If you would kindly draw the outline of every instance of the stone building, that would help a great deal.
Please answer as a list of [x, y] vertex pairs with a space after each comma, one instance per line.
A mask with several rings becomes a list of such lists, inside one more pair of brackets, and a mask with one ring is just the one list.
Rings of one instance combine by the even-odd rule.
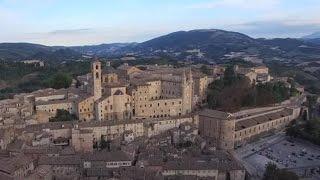
[[33, 159], [22, 154], [19, 155], [2, 158], [0, 160], [0, 177], [2, 176], [1, 173], [2, 174], [8, 177], [8, 179], [12, 178], [13, 179], [22, 179], [29, 175], [34, 169], [34, 161]]
[[11, 99], [0, 100], [0, 122], [1, 128], [4, 128], [11, 127], [19, 121], [29, 120], [34, 113], [34, 108], [33, 104], [32, 99], [29, 94], [20, 94], [15, 96]]
[[238, 112], [233, 114], [219, 111], [206, 109], [202, 111], [199, 115], [199, 133], [204, 137], [208, 137], [213, 138], [214, 142], [219, 149], [233, 149], [246, 143], [257, 137], [261, 136], [271, 131], [281, 130], [293, 120], [297, 118], [300, 114], [300, 107], [272, 107], [268, 108], [259, 108], [243, 111], [245, 112]]
[[269, 71], [268, 67], [264, 66], [250, 67], [241, 67], [237, 65], [234, 66], [234, 71], [238, 74], [245, 76], [253, 83], [264, 83], [269, 82], [272, 78], [269, 73]]
[[144, 121], [144, 132], [147, 137], [151, 137], [167, 131], [171, 129], [178, 128], [179, 128], [181, 124], [188, 123], [189, 123], [197, 125], [199, 121], [198, 122], [198, 117], [197, 115], [193, 115], [191, 116], [187, 116], [172, 118], [168, 119], [164, 119], [154, 120]]
[[[202, 101], [206, 96], [206, 90], [208, 83], [208, 79], [205, 75], [194, 72], [189, 68], [174, 69], [170, 67], [152, 70], [143, 71], [134, 67], [124, 65], [116, 69], [112, 68], [109, 62], [104, 69], [100, 61], [94, 60], [91, 66], [91, 73], [79, 79], [82, 85], [78, 88], [71, 87], [71, 88], [58, 90], [50, 89], [41, 90], [31, 93], [31, 97], [35, 107], [37, 121], [46, 124], [38, 125], [28, 125], [25, 129], [23, 138], [30, 144], [44, 141], [48, 144], [46, 139], [36, 137], [45, 132], [50, 139], [50, 145], [58, 145], [61, 139], [64, 142], [70, 141], [77, 151], [92, 152], [92, 145], [104, 138], [107, 140], [122, 139], [125, 132], [132, 132], [126, 135], [132, 139], [145, 135], [149, 137], [156, 135], [169, 129], [176, 128], [182, 123], [188, 122], [197, 124], [199, 118], [192, 114], [198, 101]], [[47, 123], [50, 117], [55, 116], [58, 109], [63, 109], [77, 116], [79, 123], [68, 122], [64, 123]]]
[[159, 76], [153, 79], [145, 79], [131, 83], [133, 84], [131, 92], [133, 99], [134, 104], [134, 108], [133, 115], [138, 117], [145, 118], [160, 118], [165, 117], [180, 116], [185, 115], [192, 112], [193, 81], [191, 69], [187, 76], [184, 70], [180, 76], [175, 76], [171, 77], [167, 76]]
[[68, 179], [77, 177], [80, 173], [81, 169], [80, 167], [81, 163], [81, 157], [78, 155], [55, 156], [49, 156], [43, 155], [39, 157], [38, 161], [38, 165], [41, 166], [50, 166], [50, 168], [52, 172], [52, 174], [55, 178], [53, 179]]
[[125, 86], [121, 85], [111, 85], [105, 90], [107, 90], [105, 93], [104, 98], [100, 98], [95, 104], [95, 108], [96, 112], [95, 113], [97, 117], [95, 118], [101, 121], [106, 120], [118, 120], [131, 119], [132, 117], [132, 98], [131, 96], [127, 94], [127, 90]]
[[89, 129], [72, 129], [72, 138], [71, 136], [72, 144], [73, 148], [74, 146], [75, 151], [80, 152], [86, 153], [87, 152], [92, 152], [93, 150], [93, 141], [92, 137], [93, 131]]
[[32, 59], [34, 60], [27, 60], [21, 61], [25, 64], [32, 64], [36, 67], [37, 66], [42, 67], [46, 66], [45, 65], [44, 61], [40, 60]]
[[121, 77], [127, 80], [130, 79], [135, 76], [135, 75], [140, 73], [142, 71], [138, 68], [133, 66], [128, 65], [128, 63], [124, 63], [124, 64], [118, 67], [120, 77]]
[[217, 146], [222, 149], [233, 149], [234, 147], [234, 141], [235, 121], [235, 117], [230, 113], [214, 110], [213, 110], [206, 109], [199, 113], [199, 132], [202, 136], [207, 137], [212, 137], [214, 140]]
[[80, 122], [53, 122], [38, 124], [29, 125], [24, 128], [22, 138], [27, 144], [31, 145], [38, 138], [42, 139], [38, 135], [45, 134], [47, 135], [44, 137], [49, 137], [50, 141], [49, 145], [54, 145], [54, 142], [60, 139], [64, 139], [68, 141], [74, 147], [76, 151], [81, 152], [92, 152], [94, 144], [101, 141], [101, 137], [107, 140], [113, 140], [118, 139], [123, 141], [125, 140], [124, 135], [130, 131], [129, 137], [133, 139], [144, 136], [151, 137], [159, 134], [171, 129], [178, 128], [183, 124], [188, 123], [196, 125], [198, 124], [198, 115], [189, 115], [187, 116], [164, 118], [154, 119], [154, 118], [130, 120], [121, 120], [123, 121], [115, 120], [102, 121]]
[[194, 95], [193, 103], [196, 104], [201, 104], [206, 101], [207, 95], [207, 91], [208, 85], [212, 82], [206, 75], [197, 73], [197, 74], [192, 77], [194, 77], [193, 87], [193, 97]]
[[82, 121], [90, 121], [95, 120], [94, 101], [94, 96], [90, 96], [90, 95], [85, 94], [78, 100], [77, 105], [77, 115], [79, 120]]
[[61, 89], [57, 90], [53, 89], [45, 89], [36, 91], [31, 94], [33, 99], [34, 99], [34, 104], [36, 112], [36, 117], [37, 121], [42, 123], [44, 122], [48, 122], [50, 118], [55, 116], [57, 112], [58, 109], [65, 110], [69, 112], [71, 114], [76, 114], [77, 112], [76, 102], [78, 98], [81, 94], [79, 94], [78, 90], [73, 88], [69, 88], [71, 89]]
[[[88, 89], [93, 89], [89, 93], [93, 94], [80, 99], [78, 105], [78, 115], [80, 120], [87, 121], [97, 120], [101, 121], [108, 120], [120, 120], [142, 118], [156, 118], [185, 115], [192, 111], [193, 81], [191, 70], [187, 77], [185, 71], [179, 76], [174, 78], [166, 77], [163, 78], [159, 77], [150, 79], [149, 76], [144, 76], [141, 80], [129, 79], [130, 83], [131, 84], [125, 83], [128, 79], [121, 79], [121, 71], [118, 72], [107, 65], [107, 70], [102, 72], [106, 73], [101, 75], [101, 64], [98, 62], [94, 62], [92, 66], [92, 72], [96, 73], [91, 75], [96, 78], [92, 80], [93, 88], [85, 88]], [[126, 70], [127, 73], [138, 73], [142, 70], [137, 71], [125, 65], [121, 70]]]
[[115, 168], [132, 166], [132, 163], [133, 159], [132, 159], [125, 153], [121, 151], [117, 151], [109, 152], [105, 150], [101, 150], [103, 151], [97, 151], [99, 152], [85, 154], [83, 157], [83, 168], [86, 170], [104, 168]]
[[102, 89], [101, 82], [102, 84], [101, 74], [101, 62], [95, 60], [92, 64], [92, 69], [91, 67], [92, 75], [93, 87], [93, 91], [94, 101], [96, 101], [102, 97]]
[[169, 179], [174, 179], [179, 177], [183, 179], [187, 178], [194, 179], [213, 179], [218, 180], [223, 179], [238, 180], [245, 180], [245, 170], [243, 166], [238, 162], [230, 155], [224, 152], [218, 151], [214, 153], [217, 155], [212, 155], [208, 157], [201, 157], [193, 158], [187, 157], [180, 159], [170, 161], [166, 162], [163, 166], [163, 170], [162, 175]]
[[13, 141], [14, 135], [14, 129], [12, 128], [9, 128], [5, 129], [0, 129], [0, 149], [6, 149], [8, 144], [9, 144]]
[[241, 146], [246, 143], [249, 142], [255, 138], [260, 136], [268, 132], [273, 131], [281, 130], [285, 128], [291, 121], [297, 118], [300, 114], [300, 107], [293, 107], [291, 108], [278, 108], [267, 111], [260, 112], [256, 114], [253, 114], [248, 117], [244, 117], [242, 116], [237, 118], [235, 125], [234, 141], [235, 147]]
[[[43, 119], [38, 122], [47, 122], [50, 117], [55, 116], [58, 109], [68, 110], [70, 114], [75, 114], [80, 121], [98, 121], [121, 120], [173, 117], [187, 115], [193, 111], [195, 107], [194, 105], [205, 100], [206, 96], [206, 90], [209, 82], [207, 77], [203, 75], [198, 75], [194, 77], [191, 69], [178, 69], [177, 72], [173, 69], [164, 69], [152, 71], [144, 71], [128, 65], [122, 65], [117, 69], [113, 69], [109, 63], [102, 69], [101, 61], [95, 60], [91, 66], [91, 73], [84, 78], [79, 78], [82, 85], [79, 89], [71, 88], [63, 90], [47, 90], [33, 93], [35, 107], [38, 119]], [[167, 72], [169, 74], [161, 74]]]

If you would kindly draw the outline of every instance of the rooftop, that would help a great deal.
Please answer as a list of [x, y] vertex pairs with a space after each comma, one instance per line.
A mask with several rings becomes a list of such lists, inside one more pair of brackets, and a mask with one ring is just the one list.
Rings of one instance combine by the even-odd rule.
[[81, 160], [80, 156], [76, 155], [71, 155], [67, 156], [41, 156], [39, 159], [38, 164], [41, 165], [71, 165], [80, 166]]
[[19, 154], [19, 155], [11, 157], [0, 158], [0, 171], [9, 174], [13, 174], [17, 169], [22, 168], [26, 166], [33, 161], [31, 158], [22, 154]]
[[242, 165], [228, 153], [221, 151], [217, 151], [213, 154], [209, 155], [202, 155], [198, 157], [182, 157], [181, 159], [177, 159], [172, 161], [168, 161], [168, 162], [164, 164], [164, 169], [167, 170], [217, 170], [221, 171], [232, 170], [238, 170], [243, 169]]
[[217, 119], [222, 120], [232, 119], [233, 117], [234, 116], [230, 113], [225, 112], [216, 110], [206, 109], [202, 111], [198, 114], [201, 116], [204, 116], [213, 118]]
[[269, 114], [264, 114], [260, 116], [254, 116], [254, 117], [242, 120], [236, 122], [236, 131], [237, 131], [250, 127], [260, 124], [277, 119], [288, 116], [292, 114], [292, 109], [283, 109], [283, 110], [275, 112], [267, 113]]
[[59, 104], [67, 103], [71, 103], [76, 99], [61, 99], [57, 100], [43, 101], [39, 100], [41, 101], [36, 101], [35, 105], [37, 106], [44, 105]]
[[87, 161], [104, 161], [108, 162], [113, 161], [131, 161], [131, 158], [125, 153], [121, 151], [113, 151], [109, 152], [105, 150], [101, 150], [103, 151], [96, 151], [96, 152], [83, 155], [83, 159]]
[[38, 124], [34, 124], [28, 125], [25, 127], [25, 131], [28, 133], [33, 133], [37, 131], [42, 131], [44, 129], [48, 129], [52, 130], [57, 129], [71, 129], [73, 126], [75, 122], [71, 121], [66, 121], [64, 122], [53, 122]]

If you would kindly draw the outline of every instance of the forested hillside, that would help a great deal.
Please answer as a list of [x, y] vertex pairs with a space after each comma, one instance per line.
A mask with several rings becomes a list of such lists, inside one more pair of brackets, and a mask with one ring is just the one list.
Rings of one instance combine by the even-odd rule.
[[296, 90], [293, 84], [291, 89], [286, 87], [282, 82], [273, 83], [269, 82], [264, 84], [256, 84], [258, 85], [251, 84], [249, 79], [243, 76], [236, 75], [231, 65], [226, 70], [223, 79], [217, 80], [210, 84], [208, 88], [208, 95], [207, 99], [209, 107], [213, 109], [218, 109], [223, 111], [234, 112], [239, 110], [244, 107], [255, 107], [271, 105], [277, 103], [279, 103], [287, 99], [291, 96], [296, 95]]
[[17, 93], [27, 92], [31, 92], [39, 89], [52, 87], [50, 88], [56, 88], [56, 89], [69, 87], [72, 81], [72, 78], [89, 72], [90, 66], [90, 61], [80, 62], [71, 61], [66, 63], [54, 65], [48, 65], [43, 67], [17, 62], [0, 62], [0, 82], [2, 82], [0, 85], [0, 99], [10, 98], [13, 95]]

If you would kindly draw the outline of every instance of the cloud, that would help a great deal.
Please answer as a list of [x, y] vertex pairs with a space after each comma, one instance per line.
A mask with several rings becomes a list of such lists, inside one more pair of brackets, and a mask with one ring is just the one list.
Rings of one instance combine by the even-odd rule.
[[307, 21], [300, 21], [292, 20], [286, 19], [288, 20], [278, 21], [259, 21], [240, 24], [238, 24], [230, 26], [230, 29], [244, 33], [250, 35], [254, 37], [263, 37], [270, 38], [281, 37], [285, 38], [286, 37], [290, 37], [299, 38], [305, 35], [310, 34], [316, 31], [319, 31], [320, 27], [320, 23], [317, 22], [313, 20]]
[[68, 35], [76, 33], [88, 33], [92, 32], [93, 29], [89, 28], [85, 28], [81, 29], [71, 29], [57, 30], [49, 32], [46, 34], [57, 35], [63, 35], [68, 34]]
[[[193, 1], [184, 2], [181, 8], [181, 2], [174, 6], [174, 13], [161, 8], [161, 13], [151, 8], [147, 8], [140, 13], [136, 14], [129, 10], [125, 12], [119, 11], [114, 12], [110, 11], [102, 12], [98, 14], [98, 18], [90, 15], [100, 11], [88, 8], [87, 11], [80, 11], [76, 9], [82, 7], [80, 1], [76, 8], [72, 2], [72, 9], [61, 0], [5, 0], [0, 3], [0, 23], [1, 25], [0, 42], [19, 42], [21, 41], [39, 43], [50, 45], [66, 45], [97, 44], [101, 43], [142, 41], [168, 33], [175, 31], [209, 28], [217, 28], [242, 32], [255, 37], [299, 37], [319, 30], [320, 18], [319, 10], [320, 6], [320, 2], [316, 0], [307, 0], [302, 3], [299, 3], [288, 0], [213, 0]], [[152, 16], [145, 16], [150, 11], [152, 11]], [[177, 5], [181, 9], [176, 9]]]
[[163, 27], [154, 27], [150, 28], [140, 27], [124, 26], [118, 27], [93, 27], [73, 29], [63, 29], [46, 32], [37, 32], [25, 33], [18, 37], [14, 36], [12, 41], [17, 42], [29, 42], [42, 44], [49, 45], [64, 45], [68, 46], [79, 45], [88, 45], [105, 43], [126, 42], [141, 42], [164, 34], [171, 31], [161, 28]]

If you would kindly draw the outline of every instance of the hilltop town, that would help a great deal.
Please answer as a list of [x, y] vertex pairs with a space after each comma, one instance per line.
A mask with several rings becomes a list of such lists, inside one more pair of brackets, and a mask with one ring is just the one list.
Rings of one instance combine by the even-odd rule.
[[160, 0], [92, 0], [88, 1], [56, 0], [0, 0], [0, 176], [0, 180], [320, 180], [320, 0], [291, 1], [287, 0]]
[[[233, 112], [224, 111], [220, 109], [211, 109], [207, 107], [209, 85], [216, 81], [223, 79], [226, 67], [218, 65], [206, 65], [206, 73], [197, 65], [192, 65], [176, 68], [169, 65], [151, 65], [131, 66], [125, 63], [117, 68], [112, 67], [110, 61], [102, 62], [95, 58], [91, 63], [91, 72], [77, 77], [69, 88], [57, 89], [43, 89], [28, 93], [16, 94], [12, 99], [0, 100], [0, 145], [1, 149], [0, 168], [0, 179], [175, 179], [179, 178], [202, 179], [222, 179], [243, 180], [249, 177], [260, 178], [263, 172], [253, 168], [254, 164], [247, 159], [252, 154], [269, 148], [265, 143], [256, 140], [267, 137], [269, 141], [287, 141], [283, 132], [289, 124], [298, 119], [304, 114], [309, 115], [308, 109], [304, 104], [307, 98], [303, 87], [298, 84], [295, 88], [295, 94], [280, 102], [258, 107], [245, 107]], [[231, 68], [237, 76], [245, 78], [252, 85], [280, 82], [288, 89], [293, 85], [284, 77], [272, 77], [267, 66], [244, 67], [237, 65]], [[320, 160], [314, 159], [315, 165]]]

